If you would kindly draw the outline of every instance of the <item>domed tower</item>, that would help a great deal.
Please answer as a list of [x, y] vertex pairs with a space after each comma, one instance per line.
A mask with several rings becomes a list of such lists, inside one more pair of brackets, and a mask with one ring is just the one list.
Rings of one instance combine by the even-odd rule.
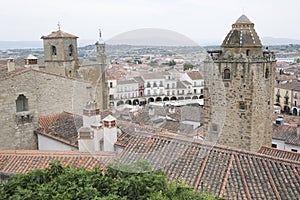
[[75, 77], [78, 66], [77, 42], [77, 36], [61, 31], [59, 26], [59, 30], [52, 33], [46, 36], [42, 36], [41, 39], [43, 39], [44, 47], [44, 55], [45, 71], [48, 72], [57, 74], [69, 77]]
[[261, 42], [254, 28], [254, 24], [243, 14], [232, 26], [231, 30], [225, 38], [221, 46], [221, 50], [207, 51], [210, 55], [205, 64], [204, 111], [204, 117], [203, 121], [206, 131], [206, 136], [209, 141], [213, 141], [223, 145], [245, 150], [258, 151], [261, 146], [270, 146], [272, 138], [272, 127], [273, 95], [275, 62], [275, 57], [273, 52], [263, 50]]

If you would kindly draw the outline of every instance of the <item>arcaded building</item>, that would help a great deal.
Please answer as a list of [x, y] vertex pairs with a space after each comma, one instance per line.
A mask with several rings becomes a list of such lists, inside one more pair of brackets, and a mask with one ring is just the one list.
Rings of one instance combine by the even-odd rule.
[[209, 55], [205, 64], [204, 111], [204, 117], [203, 121], [206, 131], [206, 139], [213, 144], [216, 143], [235, 148], [253, 151], [258, 151], [261, 146], [270, 146], [272, 138], [272, 122], [274, 82], [275, 58], [274, 54], [263, 47], [261, 42], [254, 28], [254, 24], [243, 14], [232, 26], [232, 28], [222, 43], [220, 50], [208, 51]]

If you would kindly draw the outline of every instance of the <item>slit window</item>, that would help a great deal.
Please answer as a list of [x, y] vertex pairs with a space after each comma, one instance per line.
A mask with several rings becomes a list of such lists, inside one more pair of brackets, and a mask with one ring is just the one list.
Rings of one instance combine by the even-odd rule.
[[69, 56], [73, 56], [73, 45], [69, 45]]

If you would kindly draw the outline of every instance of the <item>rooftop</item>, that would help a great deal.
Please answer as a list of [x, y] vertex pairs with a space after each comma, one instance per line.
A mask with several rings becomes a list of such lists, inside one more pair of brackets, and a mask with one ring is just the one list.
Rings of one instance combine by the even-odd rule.
[[122, 163], [130, 163], [142, 158], [150, 161], [155, 169], [161, 169], [166, 172], [169, 180], [182, 180], [191, 185], [198, 191], [203, 191], [207, 189], [214, 194], [218, 196], [230, 199], [298, 199], [300, 195], [300, 181], [299, 177], [300, 167], [300, 162], [275, 157], [261, 154], [235, 150], [219, 146], [210, 146], [199, 143], [195, 141], [188, 141], [177, 139], [163, 135], [154, 135], [150, 137], [142, 136], [129, 136], [126, 138], [127, 144], [120, 157]]
[[60, 30], [56, 31], [54, 31], [50, 34], [46, 36], [42, 36], [41, 39], [47, 39], [62, 38], [78, 38], [77, 36], [64, 32]]
[[42, 169], [47, 168], [50, 162], [55, 160], [59, 160], [63, 166], [70, 165], [74, 167], [83, 167], [88, 169], [92, 169], [96, 166], [102, 168], [110, 161], [114, 159], [116, 155], [112, 153], [105, 152], [91, 153], [90, 152], [86, 153], [74, 151], [52, 151], [30, 150], [0, 150], [0, 171], [6, 172], [19, 173], [26, 173], [33, 170], [38, 169]]

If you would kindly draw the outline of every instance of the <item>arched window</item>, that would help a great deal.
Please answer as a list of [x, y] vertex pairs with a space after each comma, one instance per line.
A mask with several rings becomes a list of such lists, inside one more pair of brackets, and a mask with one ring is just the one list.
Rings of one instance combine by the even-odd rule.
[[19, 95], [16, 101], [16, 108], [17, 112], [29, 111], [28, 110], [28, 99], [22, 94], [20, 95]]
[[73, 44], [69, 45], [69, 56], [73, 56], [73, 45], [71, 45]]
[[226, 79], [230, 79], [231, 78], [230, 75], [230, 69], [226, 68], [224, 71], [224, 77], [222, 78]]
[[55, 46], [51, 46], [51, 54], [53, 55], [57, 55], [56, 47]]

